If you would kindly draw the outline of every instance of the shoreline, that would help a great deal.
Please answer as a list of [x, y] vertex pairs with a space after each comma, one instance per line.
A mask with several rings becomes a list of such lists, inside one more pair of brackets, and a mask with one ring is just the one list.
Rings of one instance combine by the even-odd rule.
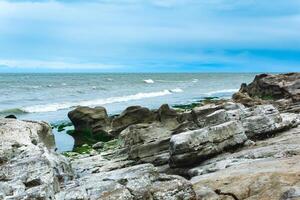
[[[50, 124], [55, 135], [55, 139], [58, 150], [58, 152], [63, 153], [76, 152], [76, 148], [74, 145], [74, 140], [72, 136], [72, 132], [74, 132], [74, 127], [71, 121], [69, 120], [64, 120], [66, 121], [62, 121], [55, 123]], [[203, 105], [213, 103], [218, 103], [227, 101], [231, 101], [229, 97], [225, 99], [224, 98], [214, 97], [205, 97], [201, 99], [194, 101], [190, 103], [182, 104], [176, 104], [169, 106], [172, 108], [178, 111], [191, 111], [193, 108], [198, 106], [202, 104]], [[61, 138], [59, 136], [63, 134], [68, 135], [72, 137], [71, 139], [69, 136], [70, 142], [66, 142], [65, 140], [66, 136]], [[113, 118], [120, 115], [122, 111], [121, 112], [114, 114], [108, 116]], [[58, 147], [62, 145], [61, 144], [69, 146], [66, 148], [61, 149]], [[91, 149], [91, 146], [86, 147], [90, 149]], [[72, 150], [70, 147], [73, 146]], [[151, 109], [154, 110], [156, 109]]]
[[[185, 200], [208, 199], [208, 200], [229, 198], [242, 199], [278, 199], [299, 197], [300, 135], [300, 94], [294, 90], [299, 82], [300, 74], [258, 75], [250, 85], [242, 84], [241, 88], [230, 100], [207, 99], [198, 104], [176, 105], [177, 109], [164, 104], [155, 110], [140, 106], [130, 106], [118, 115], [109, 116], [104, 107], [78, 107], [68, 113], [75, 130], [69, 133], [74, 137], [76, 148], [74, 152], [57, 153], [52, 128], [48, 123], [10, 118], [0, 118], [0, 132], [2, 141], [0, 145], [0, 189], [0, 198], [21, 199], [53, 199], [57, 200], [92, 199], [116, 200], [125, 199], [151, 199], [160, 200], [181, 199]], [[53, 125], [54, 130], [68, 131], [69, 123]], [[289, 86], [281, 87], [283, 82]]]

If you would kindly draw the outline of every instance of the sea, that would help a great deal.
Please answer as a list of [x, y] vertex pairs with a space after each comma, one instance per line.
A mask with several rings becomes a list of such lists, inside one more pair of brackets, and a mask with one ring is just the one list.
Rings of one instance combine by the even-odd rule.
[[[0, 74], [0, 117], [4, 117], [11, 114], [16, 115], [18, 119], [45, 121], [51, 124], [55, 124], [69, 121], [67, 113], [78, 106], [104, 106], [110, 115], [118, 114], [128, 106], [137, 105], [145, 106], [152, 109], [157, 108], [162, 104], [166, 103], [170, 105], [187, 104], [198, 101], [207, 97], [230, 98], [234, 92], [238, 91], [241, 83], [250, 83], [256, 75], [252, 73], [143, 73], [95, 73], [91, 74], [75, 73], [57, 73], [41, 74], [33, 73], [31, 74]], [[70, 149], [72, 145], [72, 138], [68, 135], [54, 131], [56, 142], [60, 151], [65, 151]]]

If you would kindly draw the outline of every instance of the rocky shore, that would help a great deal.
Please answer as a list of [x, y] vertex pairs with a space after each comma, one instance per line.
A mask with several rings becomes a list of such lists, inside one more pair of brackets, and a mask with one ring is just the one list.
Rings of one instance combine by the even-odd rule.
[[77, 199], [132, 200], [140, 199], [151, 200], [267, 200], [273, 199], [284, 200], [293, 200], [300, 199], [300, 125], [300, 101], [300, 73], [272, 75], [263, 74], [257, 76], [250, 85], [242, 84], [240, 91], [229, 100], [209, 100], [182, 108], [172, 108], [166, 104], [155, 110], [139, 106], [128, 107], [118, 116], [108, 116], [105, 107], [78, 107], [68, 114], [76, 130], [68, 132], [75, 138], [75, 152], [69, 152], [62, 155], [56, 152], [54, 138], [49, 124], [42, 122], [22, 121], [10, 118], [0, 120], [0, 199], [40, 199], [73, 200]]

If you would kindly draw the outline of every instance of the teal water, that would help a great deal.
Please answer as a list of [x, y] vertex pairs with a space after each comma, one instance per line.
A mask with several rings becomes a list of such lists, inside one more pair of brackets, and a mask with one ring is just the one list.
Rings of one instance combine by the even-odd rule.
[[[100, 105], [106, 107], [109, 114], [115, 114], [120, 112], [130, 105], [139, 105], [146, 106], [150, 108], [156, 108], [165, 102], [171, 105], [178, 104], [184, 104], [199, 100], [205, 97], [218, 96], [216, 97], [227, 98], [237, 91], [242, 83], [250, 83], [254, 78], [255, 74], [247, 73], [241, 74], [219, 73], [221, 74], [185, 73], [165, 73], [161, 74], [157, 73], [149, 74], [0, 74], [0, 117], [12, 114], [16, 115], [19, 119], [40, 120], [55, 123], [68, 120], [67, 113], [76, 106], [82, 105], [91, 107]], [[55, 133], [61, 147], [67, 144], [60, 144], [67, 140], [65, 136]]]
[[119, 112], [128, 106], [137, 104], [147, 106], [152, 108], [157, 107], [163, 103], [175, 104], [186, 103], [210, 96], [227, 97], [239, 89], [241, 83], [245, 82], [247, 83], [253, 80], [255, 74], [189, 74], [175, 73], [173, 74], [0, 74], [0, 117], [9, 114], [14, 114], [23, 119], [44, 120], [50, 122], [62, 121], [67, 119], [66, 112], [79, 105], [94, 106], [101, 105], [106, 107], [109, 113], [114, 114]]

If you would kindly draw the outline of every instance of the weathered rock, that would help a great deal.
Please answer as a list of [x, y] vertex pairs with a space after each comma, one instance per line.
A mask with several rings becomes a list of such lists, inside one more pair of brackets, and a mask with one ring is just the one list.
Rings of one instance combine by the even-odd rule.
[[178, 123], [177, 118], [179, 114], [176, 111], [176, 110], [170, 108], [168, 104], [164, 104], [157, 110], [158, 116], [158, 121], [162, 122], [163, 123], [167, 123], [171, 121], [172, 124], [172, 122], [174, 123]]
[[200, 106], [196, 107], [192, 109], [192, 114], [195, 120], [199, 120], [200, 118], [200, 120], [205, 116], [214, 112], [222, 108], [221, 107], [221, 106], [213, 104], [206, 104], [208, 105]]
[[109, 123], [109, 119], [105, 108], [103, 107], [97, 107], [93, 108], [87, 107], [82, 107], [80, 106], [73, 110], [68, 113], [68, 116], [72, 122], [74, 126], [76, 131], [82, 132], [83, 131], [90, 130], [94, 133], [98, 132], [105, 131], [108, 129]]
[[300, 100], [300, 73], [290, 73], [286, 74], [279, 74], [273, 75], [265, 74], [257, 75], [252, 83], [248, 84], [242, 84], [239, 92], [234, 94], [233, 98], [235, 102], [239, 102], [247, 106], [250, 106], [262, 104], [271, 103], [283, 111], [295, 112], [300, 113], [300, 108], [299, 104]]
[[245, 130], [245, 132], [248, 137], [248, 138], [261, 139], [269, 137], [279, 132], [296, 126], [299, 124], [298, 119], [298, 115], [292, 114], [283, 114], [281, 115], [277, 109], [274, 106], [270, 105], [260, 105], [262, 106], [257, 106], [250, 109], [251, 116], [246, 118], [242, 119], [243, 126]]
[[43, 122], [37, 122], [21, 121], [13, 119], [0, 119], [0, 139], [1, 137], [0, 148], [0, 199], [54, 199], [55, 195], [59, 191], [62, 184], [73, 177], [73, 172], [67, 160], [62, 156], [54, 152], [55, 145], [54, 142], [54, 138], [49, 125]]
[[272, 75], [265, 74], [257, 75], [252, 83], [243, 87], [241, 92], [245, 92], [251, 96], [252, 97], [256, 96], [262, 98], [262, 99], [266, 98], [277, 99], [291, 98], [296, 101], [300, 101], [300, 73], [290, 73], [286, 74], [282, 74]]
[[71, 135], [74, 137], [76, 146], [81, 145], [86, 143], [89, 144], [93, 144], [99, 141], [106, 141], [112, 138], [112, 137], [108, 132], [110, 128], [110, 122], [105, 108], [101, 107], [89, 108], [91, 107], [78, 107], [68, 113], [68, 116], [72, 122], [75, 128], [75, 132]]
[[240, 103], [244, 105], [249, 107], [257, 105], [260, 105], [264, 103], [264, 101], [257, 98], [252, 98], [246, 93], [238, 92], [234, 94], [233, 94], [232, 98], [235, 102]]
[[144, 164], [106, 172], [90, 174], [80, 178], [74, 183], [70, 182], [66, 187], [63, 192], [57, 194], [57, 199], [62, 199], [66, 200], [71, 199], [108, 199], [112, 200], [117, 199], [142, 199], [167, 200], [171, 199], [196, 200], [195, 194], [190, 183], [184, 179], [178, 176], [173, 176], [160, 174], [153, 165], [148, 164]]
[[[169, 156], [164, 156], [168, 153], [169, 145], [169, 141], [171, 137], [172, 133], [172, 128], [157, 122], [149, 124], [142, 124], [132, 125], [128, 127], [128, 128], [121, 132], [120, 137], [124, 144], [124, 146], [128, 148], [128, 152], [129, 158], [133, 159], [146, 160], [151, 163], [160, 165], [168, 162]], [[163, 157], [159, 157], [160, 154], [163, 154]]]
[[197, 163], [209, 158], [210, 157], [220, 153], [227, 149], [233, 148], [237, 146], [242, 145], [247, 139], [242, 126], [239, 122], [235, 121], [231, 121], [220, 125], [215, 126], [192, 131], [185, 132], [177, 135], [172, 136], [170, 143], [170, 166], [175, 167], [185, 166]]
[[229, 121], [229, 117], [227, 112], [225, 111], [227, 110], [222, 109], [220, 110], [218, 110], [210, 114], [205, 117], [205, 121], [204, 126], [209, 126], [216, 125]]
[[270, 199], [297, 199], [300, 197], [299, 190], [300, 182], [298, 177], [300, 176], [300, 132], [298, 127], [284, 132], [276, 137], [271, 138], [261, 141], [257, 141], [255, 145], [249, 146], [244, 148], [239, 151], [232, 154], [226, 153], [217, 156], [202, 163], [197, 167], [190, 170], [190, 175], [195, 177], [191, 180], [199, 199], [231, 199], [231, 196], [217, 194], [216, 192], [221, 193], [233, 194], [239, 199], [249, 199], [253, 200]]
[[121, 114], [112, 120], [112, 133], [113, 131], [114, 135], [117, 135], [123, 130], [129, 126], [134, 124], [143, 123], [149, 123], [154, 121], [156, 117], [156, 115], [147, 108], [139, 106], [133, 106], [126, 108]]

